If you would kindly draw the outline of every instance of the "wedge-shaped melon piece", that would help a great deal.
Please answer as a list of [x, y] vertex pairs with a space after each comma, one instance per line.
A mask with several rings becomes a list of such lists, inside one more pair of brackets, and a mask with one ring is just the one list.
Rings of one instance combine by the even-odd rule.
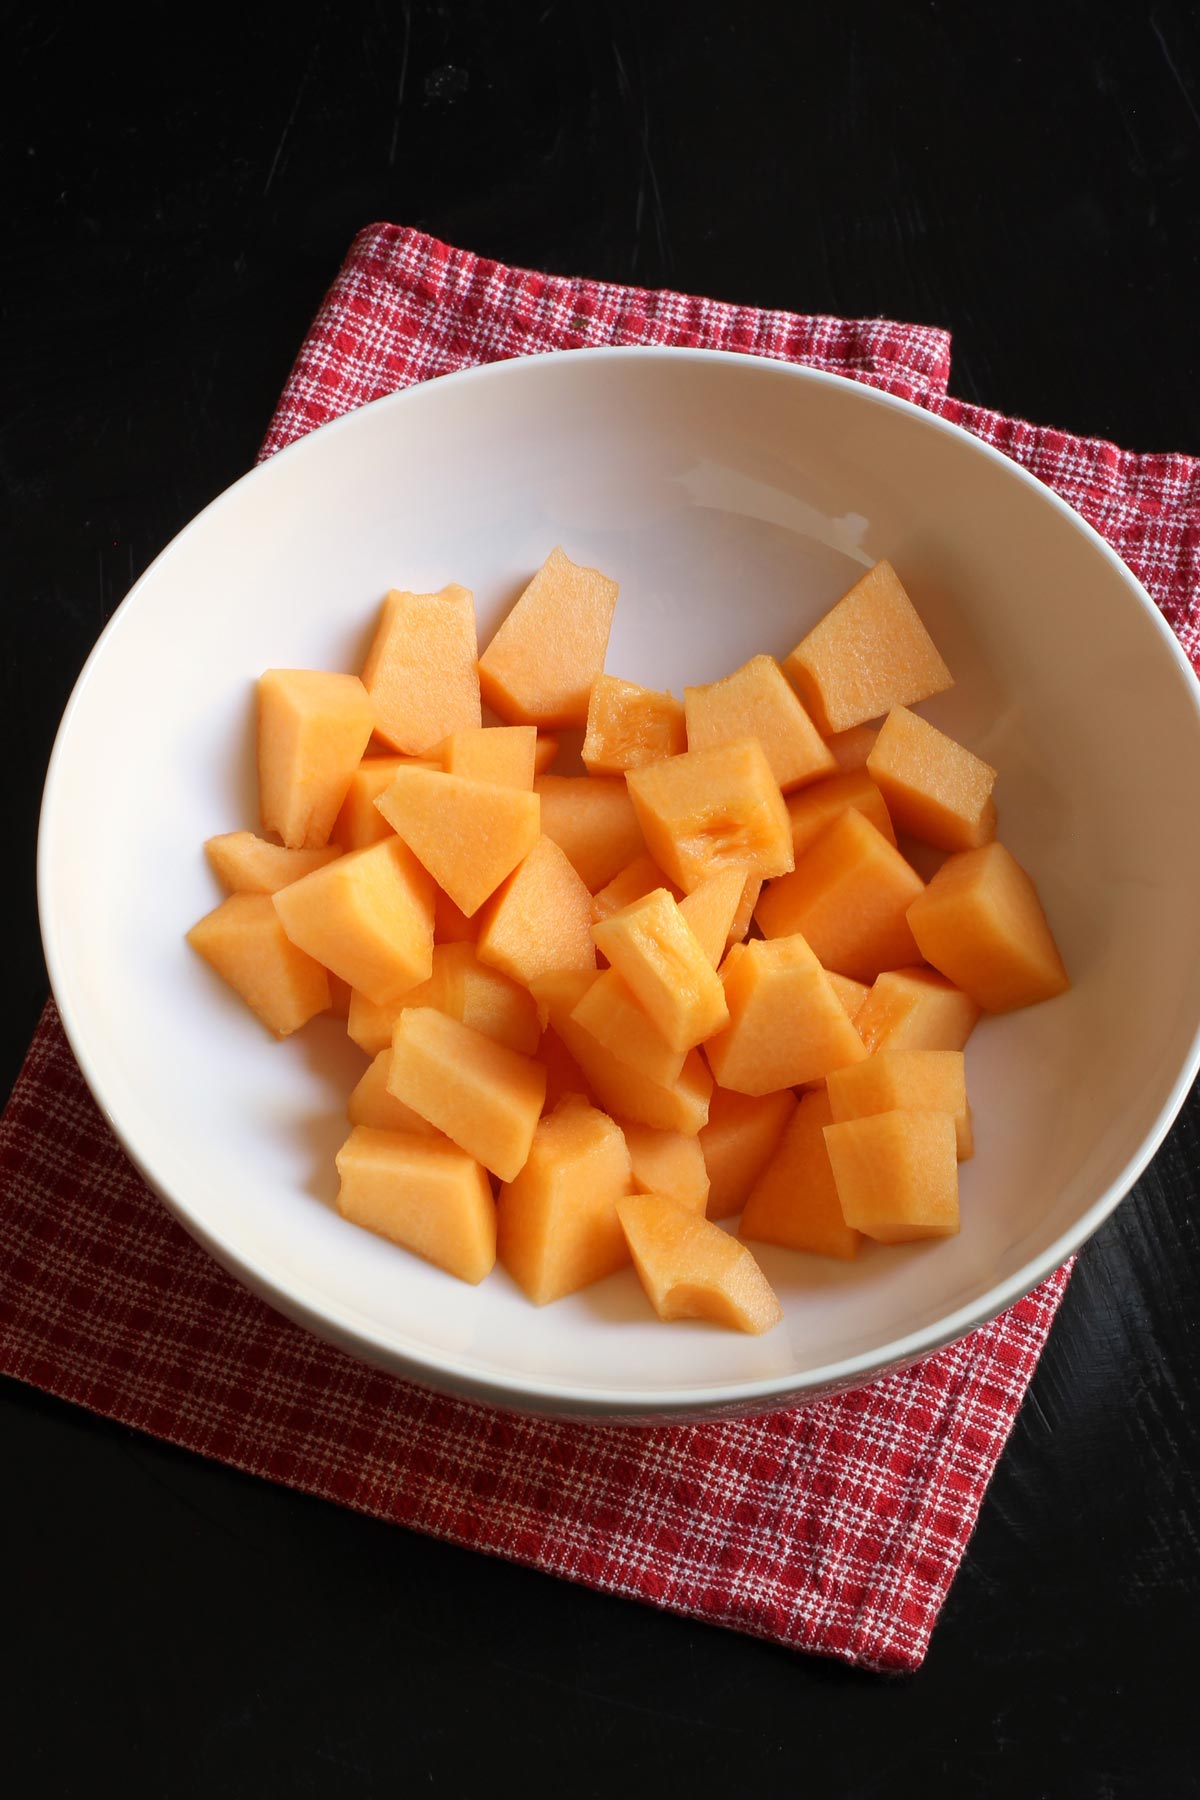
[[595, 570], [572, 562], [560, 548], [555, 548], [528, 585], [479, 660], [479, 677], [485, 702], [505, 721], [551, 727], [586, 726], [592, 683], [602, 673], [618, 585]]
[[760, 878], [782, 874], [794, 866], [786, 805], [760, 742], [746, 738], [739, 743], [692, 752], [628, 772], [627, 784], [649, 852], [679, 888], [689, 892], [710, 876], [733, 867]]
[[390, 1094], [387, 1085], [391, 1062], [390, 1037], [387, 1047], [379, 1050], [350, 1094], [347, 1103], [347, 1116], [351, 1126], [366, 1126], [376, 1130], [436, 1135], [434, 1127], [420, 1115]]
[[739, 1227], [741, 1237], [849, 1261], [857, 1256], [862, 1234], [845, 1223], [824, 1137], [824, 1127], [832, 1122], [829, 1095], [822, 1089], [802, 1097], [765, 1168], [747, 1198]]
[[1003, 845], [995, 841], [983, 847], [950, 856], [909, 909], [909, 922], [922, 956], [988, 1012], [1002, 1012], [1030, 1005], [1065, 992], [1071, 984], [1032, 880]]
[[588, 709], [587, 726], [581, 758], [591, 774], [617, 774], [683, 752], [687, 747], [683, 705], [674, 696], [600, 673], [593, 683]]
[[[735, 925], [739, 918], [748, 881], [740, 869], [728, 869], [708, 878], [680, 901], [679, 911], [695, 936], [712, 967], [718, 968], [734, 935]], [[743, 937], [750, 921], [749, 912], [739, 937]]]
[[661, 888], [593, 926], [593, 938], [614, 969], [620, 974], [670, 1047], [681, 1053], [708, 1039], [729, 1020], [722, 983], [672, 896]]
[[375, 806], [375, 800], [390, 784], [396, 771], [409, 760], [398, 756], [367, 756], [354, 772], [331, 833], [332, 840], [344, 850], [362, 848], [382, 840], [391, 834], [392, 827]]
[[410, 765], [399, 769], [375, 805], [436, 881], [467, 917], [473, 915], [532, 848], [539, 835], [539, 803], [535, 794]]
[[658, 1317], [667, 1321], [696, 1318], [756, 1335], [773, 1327], [783, 1317], [778, 1300], [750, 1251], [718, 1226], [659, 1194], [640, 1194], [617, 1201], [617, 1210], [639, 1279]]
[[592, 907], [588, 890], [561, 849], [542, 835], [522, 862], [482, 910], [476, 943], [479, 960], [498, 968], [523, 985], [530, 986], [537, 976], [558, 969], [595, 969], [595, 948], [591, 937]]
[[933, 970], [921, 967], [905, 967], [880, 973], [854, 1016], [856, 1027], [869, 1053], [895, 1049], [962, 1050], [979, 1018], [980, 1008], [975, 1001]]
[[971, 1116], [967, 1098], [963, 1052], [959, 1051], [898, 1050], [879, 1053], [854, 1066], [831, 1072], [827, 1084], [833, 1123], [893, 1110], [947, 1112], [955, 1121], [958, 1160], [971, 1158], [973, 1151]]
[[866, 770], [857, 770], [838, 774], [790, 796], [787, 803], [794, 855], [797, 861], [830, 824], [851, 808], [861, 813], [894, 845], [896, 840], [893, 825], [882, 795]]
[[541, 802], [541, 831], [562, 849], [591, 893], [597, 891], [645, 850], [642, 835], [624, 779], [608, 777], [567, 777], [548, 775], [538, 777], [534, 785]]
[[630, 1190], [631, 1159], [622, 1132], [612, 1119], [579, 1096], [568, 1096], [537, 1125], [528, 1159], [518, 1175], [501, 1188], [497, 1209], [499, 1258], [533, 1303], [542, 1305], [603, 1279], [628, 1263], [629, 1255], [615, 1203]]
[[575, 1094], [594, 1102], [591, 1087], [579, 1066], [554, 1028], [544, 1030], [536, 1055], [546, 1072], [546, 1097], [543, 1112], [551, 1112], [566, 1095]]
[[648, 853], [643, 853], [614, 876], [608, 883], [593, 894], [593, 912], [596, 920], [608, 917], [619, 910], [659, 888], [664, 888], [678, 900], [680, 891], [666, 877]]
[[950, 1114], [931, 1111], [890, 1111], [825, 1126], [824, 1135], [845, 1224], [880, 1242], [894, 1244], [955, 1235], [959, 1228], [958, 1160], [955, 1126]]
[[755, 917], [767, 938], [802, 934], [822, 963], [831, 969], [861, 981], [872, 981], [880, 971], [919, 960], [907, 910], [925, 889], [920, 877], [886, 838], [857, 810], [843, 812], [800, 857], [792, 874], [768, 885], [760, 897]]
[[863, 1059], [867, 1051], [811, 948], [800, 935], [766, 941], [757, 939], [733, 948], [725, 964], [724, 987], [731, 1020], [727, 1027], [704, 1046], [708, 1062], [718, 1085], [751, 1095], [763, 1095], [827, 1076], [830, 1070]]
[[329, 1008], [331, 999], [326, 969], [291, 943], [281, 926], [270, 894], [236, 893], [190, 928], [187, 941], [246, 1003], [277, 1038], [287, 1036], [317, 1014]]
[[864, 724], [827, 736], [826, 742], [841, 772], [851, 772], [864, 767], [878, 736], [878, 728]]
[[429, 978], [432, 968], [434, 882], [404, 843], [395, 837], [343, 856], [276, 893], [272, 900], [288, 938], [380, 1007]]
[[761, 654], [714, 684], [684, 689], [688, 750], [709, 748], [757, 737], [762, 745], [778, 785], [785, 793], [836, 771], [837, 763], [774, 658]]
[[952, 852], [979, 847], [996, 837], [996, 811], [992, 793], [997, 773], [990, 765], [902, 705], [889, 712], [867, 761], [867, 769], [880, 791], [897, 828], [925, 843]]
[[868, 985], [832, 971], [827, 971], [829, 981], [849, 1017], [853, 1022], [870, 992]]
[[554, 763], [559, 752], [559, 741], [555, 736], [539, 733], [536, 739], [534, 769], [535, 777], [545, 773]]
[[708, 1121], [698, 1136], [709, 1178], [708, 1216], [717, 1220], [741, 1211], [747, 1196], [769, 1161], [797, 1103], [789, 1088], [759, 1096], [749, 1096], [714, 1086], [710, 1102]]
[[337, 844], [314, 849], [291, 849], [273, 844], [245, 830], [211, 837], [204, 845], [209, 864], [228, 893], [246, 892], [270, 895], [332, 860], [340, 853]]
[[315, 848], [325, 846], [355, 770], [371, 736], [374, 712], [362, 684], [355, 676], [303, 670], [269, 670], [258, 683], [258, 774], [262, 829], [277, 832], [288, 848]]
[[705, 1212], [709, 1189], [709, 1178], [698, 1138], [673, 1131], [660, 1131], [626, 1119], [620, 1122], [631, 1160], [633, 1189], [637, 1192], [658, 1194], [701, 1215]]
[[390, 1048], [395, 1022], [410, 993], [423, 991], [427, 984], [421, 983], [382, 1005], [378, 1005], [357, 990], [351, 988], [347, 1019], [347, 1034], [367, 1055], [374, 1057], [383, 1049]]
[[898, 705], [911, 705], [953, 686], [952, 677], [890, 563], [881, 560], [860, 579], [793, 650], [782, 665], [818, 728], [826, 737], [879, 717]]
[[487, 1176], [479, 1163], [445, 1138], [356, 1126], [336, 1157], [340, 1181], [338, 1208], [344, 1217], [417, 1254], [464, 1281], [477, 1285], [494, 1266], [496, 1255], [496, 1210]]
[[418, 594], [394, 589], [385, 597], [377, 630], [362, 671], [362, 680], [374, 709], [376, 733], [398, 751], [419, 755], [457, 730], [481, 725], [480, 687], [476, 664], [477, 646], [474, 603], [470, 590], [452, 583], [436, 593]]
[[431, 978], [403, 997], [403, 1005], [430, 1006], [524, 1055], [535, 1055], [542, 1034], [537, 1006], [529, 991], [495, 968], [479, 961], [472, 943], [451, 943], [434, 946]]
[[688, 1052], [677, 1080], [669, 1084], [654, 1081], [617, 1058], [587, 1032], [571, 1016], [588, 987], [598, 978], [594, 972], [567, 970], [545, 974], [534, 981], [534, 993], [545, 1018], [550, 1023], [585, 1076], [598, 1102], [613, 1116], [637, 1121], [659, 1129], [679, 1131], [695, 1137], [706, 1121], [712, 1081], [699, 1051]]
[[450, 734], [438, 748], [444, 772], [473, 780], [529, 792], [533, 787], [537, 747], [537, 734], [534, 726], [471, 727]]
[[405, 1007], [396, 1020], [387, 1089], [503, 1180], [511, 1180], [524, 1164], [544, 1101], [546, 1077], [541, 1065], [432, 1008]]
[[605, 970], [589, 985], [571, 1014], [572, 1019], [613, 1056], [650, 1080], [668, 1086], [676, 1082], [682, 1069], [686, 1051], [673, 1048], [664, 1038], [621, 975], [613, 967]]
[[439, 888], [435, 893], [434, 934], [436, 943], [461, 942], [475, 942], [479, 930], [481, 913], [468, 918], [447, 894]]

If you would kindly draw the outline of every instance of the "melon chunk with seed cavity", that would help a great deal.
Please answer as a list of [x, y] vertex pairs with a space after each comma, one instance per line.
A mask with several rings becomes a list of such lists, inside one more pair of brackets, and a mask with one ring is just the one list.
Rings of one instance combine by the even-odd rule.
[[429, 977], [432, 969], [433, 923], [433, 881], [405, 844], [395, 837], [343, 856], [276, 893], [272, 901], [289, 939], [379, 1006], [385, 1005]]
[[698, 1319], [756, 1335], [772, 1328], [783, 1317], [778, 1300], [750, 1251], [733, 1237], [693, 1211], [657, 1194], [639, 1194], [617, 1201], [617, 1210], [641, 1284], [657, 1316], [662, 1320]]
[[794, 863], [786, 805], [760, 742], [746, 738], [738, 743], [694, 751], [628, 772], [627, 784], [649, 853], [685, 893], [712, 875], [735, 866], [746, 876], [764, 878], [790, 871]]
[[824, 1136], [824, 1127], [834, 1121], [828, 1094], [822, 1089], [802, 1097], [770, 1159], [747, 1198], [739, 1227], [741, 1237], [847, 1261], [857, 1257], [862, 1234], [845, 1222]]
[[996, 811], [992, 793], [997, 773], [991, 766], [916, 714], [901, 706], [893, 709], [884, 722], [866, 765], [898, 829], [923, 842], [950, 852], [975, 848], [995, 838]]
[[802, 934], [824, 966], [860, 981], [872, 981], [881, 970], [918, 961], [917, 946], [908, 919], [908, 909], [925, 888], [923, 882], [894, 846], [859, 812], [851, 808], [834, 820], [797, 861], [795, 871], [765, 888], [755, 914], [767, 938]]
[[527, 855], [482, 910], [476, 942], [478, 957], [528, 987], [537, 976], [561, 969], [595, 970], [595, 949], [591, 934], [592, 920], [591, 895], [562, 850], [547, 837], [541, 835]]
[[326, 845], [351, 780], [371, 736], [374, 717], [369, 699], [357, 676], [314, 671], [277, 669], [265, 672], [258, 683], [257, 757], [261, 824], [264, 830], [277, 832], [287, 847], [312, 849]]
[[505, 722], [552, 727], [586, 726], [590, 695], [595, 678], [602, 672], [618, 590], [617, 583], [590, 568], [574, 563], [557, 547], [529, 583], [479, 659], [478, 670], [484, 700]]
[[539, 836], [540, 804], [534, 793], [409, 765], [397, 770], [391, 784], [377, 797], [376, 806], [403, 841], [465, 915], [471, 918], [531, 849]]
[[593, 893], [593, 912], [596, 920], [605, 918], [659, 888], [665, 888], [676, 899], [680, 898], [679, 890], [666, 877], [648, 853], [643, 853], [621, 870], [607, 884]]
[[893, 1049], [962, 1050], [979, 1018], [980, 1008], [976, 1002], [932, 969], [915, 966], [884, 971], [877, 977], [855, 1014], [855, 1024], [869, 1053]]
[[831, 1072], [827, 1085], [833, 1123], [893, 1110], [947, 1112], [955, 1121], [958, 1160], [968, 1159], [973, 1153], [971, 1117], [967, 1099], [963, 1053], [959, 1051], [898, 1050], [879, 1053], [854, 1066]]
[[601, 673], [594, 680], [588, 708], [587, 727], [581, 757], [589, 773], [619, 775], [633, 768], [683, 752], [687, 747], [683, 705], [668, 693], [659, 692]]
[[621, 1126], [631, 1158], [633, 1191], [659, 1194], [704, 1216], [709, 1190], [709, 1180], [699, 1139], [679, 1132], [657, 1130], [633, 1121], [621, 1120]]
[[340, 852], [336, 844], [314, 849], [291, 849], [273, 844], [248, 831], [240, 831], [215, 836], [207, 840], [204, 847], [210, 865], [227, 893], [245, 892], [269, 895], [334, 859]]
[[629, 987], [671, 1048], [682, 1053], [715, 1034], [729, 1017], [720, 979], [672, 896], [662, 888], [593, 926], [593, 937], [598, 947]]
[[517, 1175], [502, 1186], [497, 1206], [498, 1250], [501, 1263], [535, 1305], [543, 1305], [604, 1278], [628, 1263], [629, 1254], [616, 1209], [617, 1201], [630, 1190], [631, 1164], [624, 1136], [612, 1119], [580, 1097], [571, 1095], [538, 1123], [527, 1160]]
[[710, 1101], [708, 1121], [698, 1136], [709, 1179], [708, 1216], [716, 1220], [740, 1212], [751, 1189], [770, 1160], [797, 1102], [788, 1087], [756, 1097], [715, 1086]]
[[798, 860], [830, 824], [851, 808], [861, 813], [894, 845], [896, 840], [894, 827], [882, 794], [866, 769], [837, 774], [789, 796], [787, 804], [794, 856]]
[[476, 664], [477, 646], [474, 602], [470, 591], [454, 583], [435, 593], [389, 592], [384, 601], [377, 630], [361, 674], [374, 711], [376, 733], [398, 751], [419, 756], [457, 730], [481, 725], [480, 687]]
[[727, 961], [723, 984], [731, 1022], [705, 1045], [705, 1054], [718, 1085], [752, 1095], [762, 1095], [825, 1077], [831, 1069], [865, 1058], [865, 1048], [813, 951], [800, 935], [772, 940], [754, 940], [734, 948]]
[[269, 894], [235, 893], [193, 926], [187, 935], [188, 942], [256, 1014], [261, 1021], [277, 1038], [290, 1035], [315, 1015], [329, 1008], [331, 998], [326, 968], [293, 944], [285, 934]]
[[379, 1050], [351, 1092], [347, 1102], [347, 1117], [352, 1126], [365, 1126], [382, 1131], [397, 1131], [422, 1135], [435, 1135], [435, 1128], [420, 1115], [390, 1094], [387, 1085], [391, 1062], [390, 1034], [387, 1046]]
[[959, 1228], [958, 1160], [954, 1120], [946, 1112], [893, 1110], [825, 1126], [824, 1135], [845, 1223], [882, 1243], [896, 1244], [955, 1235]]
[[532, 788], [535, 774], [537, 751], [537, 734], [534, 726], [507, 726], [503, 727], [468, 727], [452, 733], [438, 747], [442, 769], [447, 773], [482, 782], [529, 792]]
[[782, 666], [819, 730], [827, 737], [881, 716], [897, 705], [909, 706], [952, 687], [952, 678], [890, 562], [882, 561], [866, 572], [792, 651]]
[[418, 1113], [502, 1180], [511, 1180], [524, 1164], [544, 1102], [546, 1073], [535, 1061], [431, 1008], [405, 1007], [396, 1020], [387, 1090]]
[[728, 676], [705, 686], [684, 688], [688, 750], [699, 750], [755, 737], [761, 743], [778, 785], [784, 793], [835, 772], [837, 763], [774, 658], [759, 654]]
[[909, 909], [909, 922], [922, 956], [988, 1012], [1004, 1012], [1050, 999], [1068, 990], [1070, 982], [1032, 879], [1000, 842], [950, 856]]
[[335, 1158], [340, 1178], [338, 1208], [344, 1217], [417, 1254], [468, 1283], [478, 1284], [494, 1265], [496, 1253], [496, 1215], [490, 1184], [480, 1164], [446, 1139], [427, 1134], [412, 1134], [356, 1126]]
[[589, 890], [595, 893], [645, 850], [642, 833], [623, 779], [608, 777], [569, 777], [546, 775], [537, 778], [533, 787], [540, 800], [540, 826], [542, 833], [560, 846]]

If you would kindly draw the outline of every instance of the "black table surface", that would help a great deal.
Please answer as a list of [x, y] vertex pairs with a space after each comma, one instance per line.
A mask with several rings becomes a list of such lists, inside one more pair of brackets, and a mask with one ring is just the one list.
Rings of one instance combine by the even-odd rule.
[[[195, 511], [249, 466], [298, 343], [356, 228], [385, 217], [520, 263], [794, 309], [919, 320], [954, 331], [953, 392], [988, 405], [1144, 449], [1200, 451], [1196, 310], [1200, 231], [1200, 21], [1195, 4], [800, 4], [415, 2], [248, 8], [234, 23], [190, 9], [126, 21], [112, 8], [6, 7], [8, 95], [1, 115], [9, 246], [3, 289], [4, 630], [0, 765], [9, 853], [0, 1079], [11, 1084], [45, 994], [32, 883], [37, 804], [55, 724], [86, 652], [133, 579]], [[1139, 1187], [1085, 1250], [922, 1671], [908, 1680], [872, 1677], [573, 1588], [240, 1476], [8, 1383], [0, 1389], [0, 1535], [5, 1546], [0, 1779], [14, 1796], [91, 1794], [106, 1775], [135, 1795], [481, 1794], [503, 1770], [555, 1793], [736, 1792], [800, 1781], [831, 1795], [1179, 1796], [1198, 1792], [1193, 1697], [1198, 1587], [1196, 1215], [1200, 1109], [1194, 1096]]]

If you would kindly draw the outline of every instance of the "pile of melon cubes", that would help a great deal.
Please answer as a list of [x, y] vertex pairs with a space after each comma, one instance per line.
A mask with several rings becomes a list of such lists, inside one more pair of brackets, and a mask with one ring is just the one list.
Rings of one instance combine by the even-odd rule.
[[[188, 934], [195, 948], [280, 1038], [324, 1011], [342, 1015], [367, 1061], [348, 1102], [349, 1134], [337, 1158], [342, 1215], [473, 1284], [500, 1263], [534, 1304], [548, 1303], [632, 1265], [660, 1318], [698, 1317], [757, 1334], [779, 1321], [780, 1305], [747, 1244], [853, 1259], [865, 1237], [887, 1245], [948, 1236], [959, 1229], [958, 1161], [973, 1152], [962, 1050], [979, 1016], [1052, 998], [1069, 984], [1031, 879], [996, 838], [995, 770], [909, 709], [951, 686], [951, 676], [890, 564], [874, 565], [781, 663], [765, 654], [679, 700], [603, 672], [617, 584], [554, 550], [479, 657], [472, 594], [390, 592], [361, 675], [273, 669], [258, 684], [261, 836], [242, 831], [209, 840], [206, 853], [229, 896]], [[549, 774], [564, 733], [581, 728], [583, 775]], [[911, 839], [946, 855], [927, 884], [904, 853]], [[741, 1214], [738, 1236], [716, 1222]], [[483, 726], [484, 703], [504, 722]]]

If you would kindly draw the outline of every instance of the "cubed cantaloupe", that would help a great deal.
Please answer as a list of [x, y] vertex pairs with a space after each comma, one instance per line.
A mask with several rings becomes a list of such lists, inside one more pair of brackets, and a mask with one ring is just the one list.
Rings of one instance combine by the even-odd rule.
[[911, 705], [953, 686], [953, 679], [889, 561], [880, 561], [867, 571], [801, 641], [782, 664], [819, 730], [827, 737], [881, 716], [897, 705]]
[[693, 751], [630, 771], [626, 781], [649, 853], [685, 893], [709, 877], [733, 866], [741, 869], [746, 876], [765, 878], [782, 874], [793, 867], [790, 829], [785, 801], [759, 741], [753, 738], [711, 749]]
[[329, 1008], [331, 995], [325, 968], [291, 942], [284, 932], [269, 893], [233, 893], [187, 932], [188, 942], [256, 1014], [268, 1030], [280, 1038], [291, 1034], [315, 1015]]
[[538, 1123], [527, 1160], [518, 1174], [502, 1186], [497, 1204], [498, 1254], [502, 1265], [534, 1303], [540, 1306], [601, 1280], [627, 1264], [630, 1256], [615, 1205], [631, 1186], [631, 1160], [622, 1132], [612, 1119], [579, 1096], [568, 1096]]
[[[734, 940], [735, 924], [741, 911], [747, 880], [742, 871], [736, 868], [722, 871], [702, 882], [679, 902], [679, 911], [693, 933], [713, 968], [718, 968], [730, 943]], [[746, 924], [739, 935], [739, 942], [750, 922], [747, 915]]]
[[729, 1016], [722, 984], [713, 966], [672, 896], [662, 888], [594, 925], [592, 934], [596, 945], [627, 984], [666, 1042], [675, 1050], [684, 1052], [709, 1038], [727, 1022]]
[[848, 1261], [858, 1256], [862, 1234], [845, 1222], [824, 1136], [824, 1127], [833, 1122], [829, 1096], [823, 1088], [802, 1097], [777, 1144], [767, 1167], [762, 1171], [747, 1198], [739, 1227], [741, 1237]]
[[939, 1111], [893, 1111], [826, 1125], [824, 1135], [844, 1219], [848, 1225], [879, 1242], [895, 1244], [953, 1235], [959, 1230], [957, 1138], [953, 1118]]
[[606, 884], [593, 894], [593, 913], [596, 920], [605, 918], [659, 888], [666, 888], [676, 900], [680, 897], [678, 889], [668, 879], [648, 853], [643, 853], [621, 870]]
[[867, 984], [839, 974], [835, 971], [827, 971], [829, 981], [842, 1004], [849, 1018], [854, 1022], [870, 990]]
[[481, 912], [476, 944], [480, 960], [498, 968], [527, 987], [539, 975], [562, 969], [595, 970], [595, 948], [592, 938], [592, 895], [558, 845], [541, 835], [531, 850]]
[[766, 937], [802, 935], [825, 966], [858, 980], [871, 981], [880, 971], [920, 960], [907, 911], [925, 887], [919, 875], [875, 826], [853, 807], [834, 820], [798, 859], [794, 872], [768, 885], [760, 897], [755, 916]]
[[476, 665], [477, 647], [475, 612], [471, 591], [455, 583], [435, 593], [389, 592], [384, 601], [377, 630], [362, 670], [362, 681], [373, 707], [376, 734], [397, 751], [420, 755], [455, 731], [481, 725], [480, 683]]
[[484, 699], [504, 721], [551, 727], [586, 726], [592, 685], [603, 668], [618, 585], [592, 568], [573, 563], [558, 546], [534, 576], [478, 661], [479, 678]]
[[724, 678], [708, 685], [685, 688], [684, 699], [688, 750], [711, 748], [755, 737], [761, 742], [778, 785], [784, 793], [833, 773], [838, 765], [773, 656], [758, 655]]
[[670, 694], [649, 690], [634, 683], [600, 673], [594, 681], [588, 707], [587, 728], [582, 748], [582, 760], [590, 773], [615, 775], [684, 751], [687, 747], [683, 705]]
[[825, 740], [840, 770], [844, 772], [851, 772], [864, 766], [878, 736], [878, 729], [871, 725], [863, 724], [829, 735]]
[[590, 891], [596, 893], [645, 850], [642, 834], [624, 779], [604, 776], [568, 777], [549, 775], [538, 777], [534, 785], [541, 802], [541, 832], [560, 846]]
[[376, 799], [378, 810], [465, 915], [471, 917], [531, 850], [539, 835], [540, 804], [535, 793], [410, 765], [397, 770], [391, 783]]
[[783, 1317], [778, 1300], [750, 1251], [733, 1237], [692, 1210], [658, 1194], [639, 1194], [619, 1200], [616, 1207], [641, 1284], [657, 1316], [663, 1320], [698, 1319], [756, 1335], [773, 1327]]
[[974, 999], [987, 1012], [1003, 1012], [1034, 1004], [1065, 992], [1071, 984], [1032, 879], [1001, 842], [995, 842], [950, 856], [909, 909], [909, 922], [922, 957]]
[[877, 977], [854, 1016], [856, 1027], [869, 1053], [892, 1049], [962, 1050], [979, 1018], [980, 1009], [977, 1003], [935, 971], [922, 967], [906, 967], [883, 972]]
[[213, 836], [203, 845], [209, 864], [228, 893], [246, 892], [269, 895], [334, 859], [341, 852], [336, 844], [312, 849], [291, 849], [271, 843], [248, 830]]
[[794, 855], [798, 860], [827, 827], [844, 812], [852, 808], [864, 815], [892, 844], [896, 841], [894, 827], [881, 792], [865, 769], [837, 774], [789, 796], [787, 803]]
[[444, 772], [477, 781], [528, 792], [532, 789], [535, 773], [537, 738], [536, 727], [519, 725], [502, 727], [470, 727], [452, 733], [437, 747]]
[[880, 791], [897, 829], [925, 843], [952, 852], [979, 847], [995, 838], [996, 810], [992, 794], [997, 772], [991, 766], [906, 707], [900, 706], [888, 713], [865, 767]]
[[571, 1018], [619, 1061], [651, 1080], [669, 1086], [678, 1080], [686, 1052], [669, 1044], [624, 979], [614, 967], [603, 971], [591, 982], [572, 1012]]
[[542, 1065], [431, 1007], [405, 1007], [397, 1016], [387, 1090], [422, 1116], [502, 1180], [511, 1180], [524, 1165], [544, 1102], [546, 1077]]
[[317, 848], [326, 845], [354, 772], [372, 734], [373, 714], [369, 698], [357, 676], [316, 671], [275, 669], [265, 672], [258, 683], [257, 759], [261, 826], [277, 833], [288, 848]]
[[958, 1160], [968, 1159], [973, 1153], [971, 1116], [967, 1098], [963, 1052], [959, 1051], [897, 1050], [880, 1052], [851, 1067], [831, 1072], [826, 1083], [834, 1123], [894, 1110], [947, 1112], [955, 1121]]
[[712, 1079], [698, 1049], [688, 1052], [677, 1079], [671, 1084], [655, 1081], [618, 1059], [579, 1025], [571, 1015], [589, 986], [598, 978], [594, 972], [561, 969], [536, 978], [532, 988], [543, 1012], [583, 1073], [599, 1104], [613, 1116], [630, 1119], [664, 1130], [675, 1130], [694, 1137], [706, 1123]]
[[351, 1126], [365, 1126], [378, 1130], [433, 1135], [436, 1129], [419, 1114], [399, 1100], [388, 1091], [387, 1083], [391, 1064], [391, 1044], [389, 1035], [387, 1046], [377, 1052], [350, 1094], [347, 1103], [347, 1116]]
[[481, 922], [481, 913], [468, 918], [448, 895], [439, 888], [435, 892], [434, 923], [435, 943], [462, 942], [475, 942]]
[[375, 800], [390, 784], [397, 769], [404, 765], [408, 759], [395, 755], [385, 756], [366, 756], [354, 771], [331, 833], [332, 841], [344, 850], [358, 849], [382, 840], [391, 834], [392, 827], [375, 806]]
[[281, 890], [271, 900], [290, 940], [379, 1005], [384, 1005], [429, 977], [432, 967], [434, 886], [430, 876], [403, 842], [394, 837], [360, 850], [348, 853]]
[[830, 1070], [864, 1058], [867, 1052], [812, 949], [800, 935], [753, 941], [733, 947], [725, 965], [724, 988], [731, 1022], [705, 1045], [705, 1056], [719, 1086], [758, 1096], [825, 1077]]
[[558, 738], [548, 734], [538, 733], [535, 746], [534, 777], [546, 773], [556, 760], [560, 747]]
[[768, 1163], [797, 1103], [789, 1088], [756, 1097], [715, 1086], [710, 1100], [708, 1121], [698, 1136], [709, 1179], [708, 1216], [716, 1220], [737, 1213]]
[[473, 943], [450, 943], [434, 946], [430, 979], [404, 996], [401, 1004], [432, 1007], [524, 1055], [536, 1054], [542, 1030], [537, 1005], [528, 990], [497, 969], [479, 961]]
[[337, 1206], [344, 1217], [419, 1255], [461, 1279], [476, 1285], [493, 1268], [496, 1257], [496, 1210], [487, 1176], [477, 1161], [445, 1138], [370, 1128], [356, 1125], [336, 1157], [340, 1183]]
[[347, 1035], [368, 1055], [373, 1057], [386, 1047], [390, 1047], [395, 1021], [410, 992], [420, 991], [428, 984], [420, 982], [415, 989], [409, 989], [382, 1005], [378, 1005], [356, 989], [351, 988], [347, 1017]]
[[703, 1216], [709, 1191], [709, 1180], [699, 1139], [676, 1131], [656, 1130], [634, 1121], [619, 1121], [629, 1150], [632, 1169], [632, 1189], [637, 1192], [659, 1194]]

